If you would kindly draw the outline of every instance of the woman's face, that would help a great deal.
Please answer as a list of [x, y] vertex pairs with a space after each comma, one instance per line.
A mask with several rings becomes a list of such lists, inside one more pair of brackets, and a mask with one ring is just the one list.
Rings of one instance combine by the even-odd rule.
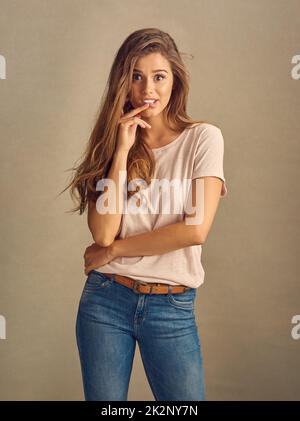
[[128, 97], [133, 107], [136, 108], [144, 105], [144, 99], [157, 99], [156, 103], [141, 113], [145, 117], [151, 118], [160, 114], [167, 105], [171, 96], [173, 84], [173, 74], [168, 60], [159, 53], [152, 53], [137, 60], [133, 73], [132, 88]]

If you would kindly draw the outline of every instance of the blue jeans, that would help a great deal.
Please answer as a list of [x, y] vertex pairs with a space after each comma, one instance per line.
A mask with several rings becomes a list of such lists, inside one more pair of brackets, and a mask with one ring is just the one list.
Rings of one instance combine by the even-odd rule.
[[76, 336], [81, 366], [85, 400], [108, 401], [126, 401], [136, 345], [138, 343], [143, 364], [150, 387], [156, 401], [197, 401], [204, 400], [204, 374], [199, 336], [194, 313], [194, 303], [197, 289], [192, 289], [176, 294], [146, 294], [138, 293], [97, 271], [92, 270], [87, 277], [79, 304], [76, 323]]

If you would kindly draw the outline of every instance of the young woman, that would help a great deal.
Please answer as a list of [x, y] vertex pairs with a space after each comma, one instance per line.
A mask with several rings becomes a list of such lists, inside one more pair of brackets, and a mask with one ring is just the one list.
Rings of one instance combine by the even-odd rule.
[[[204, 374], [199, 334], [195, 319], [194, 305], [197, 288], [204, 282], [204, 271], [201, 264], [201, 250], [213, 222], [220, 198], [227, 193], [223, 169], [224, 142], [221, 131], [218, 127], [204, 121], [193, 121], [186, 112], [189, 83], [188, 73], [175, 43], [169, 34], [155, 28], [146, 28], [134, 32], [124, 41], [116, 55], [109, 75], [108, 88], [81, 164], [76, 169], [76, 173], [70, 184], [72, 197], [77, 189], [80, 202], [76, 210], [82, 214], [88, 206], [88, 226], [95, 242], [84, 253], [86, 280], [78, 308], [76, 332], [86, 400], [127, 400], [128, 390], [136, 344], [138, 343], [147, 378], [155, 399], [159, 401], [168, 400], [204, 400]], [[162, 209], [163, 193], [152, 188], [154, 181], [166, 181], [167, 187], [176, 190], [176, 194], [169, 194], [166, 206]], [[197, 218], [199, 206], [197, 181], [202, 183], [202, 218]], [[189, 181], [188, 188], [178, 188], [185, 180]], [[190, 201], [194, 212], [186, 212]]]

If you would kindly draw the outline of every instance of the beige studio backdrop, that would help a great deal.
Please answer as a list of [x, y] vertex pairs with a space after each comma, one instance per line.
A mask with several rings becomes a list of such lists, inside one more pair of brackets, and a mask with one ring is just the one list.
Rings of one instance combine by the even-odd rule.
[[[69, 193], [57, 196], [70, 179], [70, 169], [82, 153], [90, 133], [115, 53], [123, 41], [132, 32], [143, 27], [156, 27], [170, 33], [181, 51], [195, 56], [184, 60], [192, 78], [187, 112], [195, 119], [205, 119], [221, 127], [225, 142], [224, 171], [228, 188], [228, 197], [221, 199], [213, 227], [203, 248], [205, 283], [197, 290], [196, 315], [202, 343], [207, 400], [298, 400], [300, 396], [300, 327], [299, 248], [300, 58], [300, 0], [140, 0], [0, 0], [1, 251], [0, 322], [0, 400], [83, 400], [83, 394], [79, 360], [75, 339], [75, 321], [78, 303], [86, 277], [83, 272], [83, 255], [85, 248], [93, 242], [84, 215], [66, 213], [73, 205]], [[137, 347], [129, 391], [129, 400], [153, 400]]]

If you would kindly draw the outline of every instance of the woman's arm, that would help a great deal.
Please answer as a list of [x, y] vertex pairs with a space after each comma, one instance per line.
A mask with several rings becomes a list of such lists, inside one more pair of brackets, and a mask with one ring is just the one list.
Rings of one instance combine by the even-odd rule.
[[123, 197], [125, 189], [125, 184], [120, 185], [119, 175], [119, 171], [126, 171], [128, 151], [118, 150], [115, 153], [112, 164], [107, 176], [111, 181], [112, 185], [116, 186], [115, 192], [111, 192], [111, 196], [116, 198], [116, 213], [112, 213], [100, 214], [97, 210], [95, 202], [88, 202], [88, 225], [94, 240], [100, 247], [107, 247], [114, 241], [119, 229], [121, 221], [123, 208], [123, 202], [118, 199]]
[[92, 270], [100, 267], [108, 263], [115, 258], [121, 256], [134, 256], [157, 255], [169, 252], [181, 248], [193, 245], [200, 244], [197, 235], [196, 227], [191, 225], [186, 225], [184, 221], [177, 223], [171, 224], [149, 232], [125, 238], [126, 239], [116, 240], [108, 247], [101, 247], [95, 243], [86, 248], [84, 255], [85, 269], [84, 271], [86, 275]]
[[[109, 247], [101, 247], [97, 244], [93, 244], [86, 248], [84, 255], [85, 267], [86, 276], [92, 269], [101, 267], [115, 258], [121, 256], [127, 257], [134, 256], [157, 255], [167, 253], [182, 248], [194, 245], [204, 244], [213, 222], [219, 202], [221, 191], [223, 181], [216, 177], [208, 176], [204, 177], [204, 209], [202, 222], [198, 225], [194, 224], [186, 224], [184, 220], [178, 223], [167, 225], [153, 231], [125, 238], [126, 239], [115, 240]], [[196, 208], [196, 178], [192, 182], [192, 206]], [[195, 213], [191, 214], [186, 214], [190, 216], [195, 216]]]
[[[122, 256], [126, 257], [135, 256], [158, 255], [170, 252], [182, 248], [195, 245], [204, 244], [212, 225], [219, 202], [223, 181], [216, 177], [211, 176], [201, 177], [204, 178], [204, 207], [202, 223], [187, 225], [184, 220], [180, 222], [168, 225], [149, 232], [140, 234], [123, 239], [115, 240], [109, 247], [108, 254], [113, 258]], [[196, 207], [196, 178], [192, 182], [192, 206]], [[195, 212], [191, 216], [195, 216]]]
[[135, 256], [158, 255], [189, 246], [201, 244], [200, 240], [199, 240], [195, 226], [190, 225], [186, 225], [184, 221], [161, 227], [152, 231], [128, 237], [124, 239], [116, 240], [111, 244], [109, 253], [113, 258], [121, 256]]

